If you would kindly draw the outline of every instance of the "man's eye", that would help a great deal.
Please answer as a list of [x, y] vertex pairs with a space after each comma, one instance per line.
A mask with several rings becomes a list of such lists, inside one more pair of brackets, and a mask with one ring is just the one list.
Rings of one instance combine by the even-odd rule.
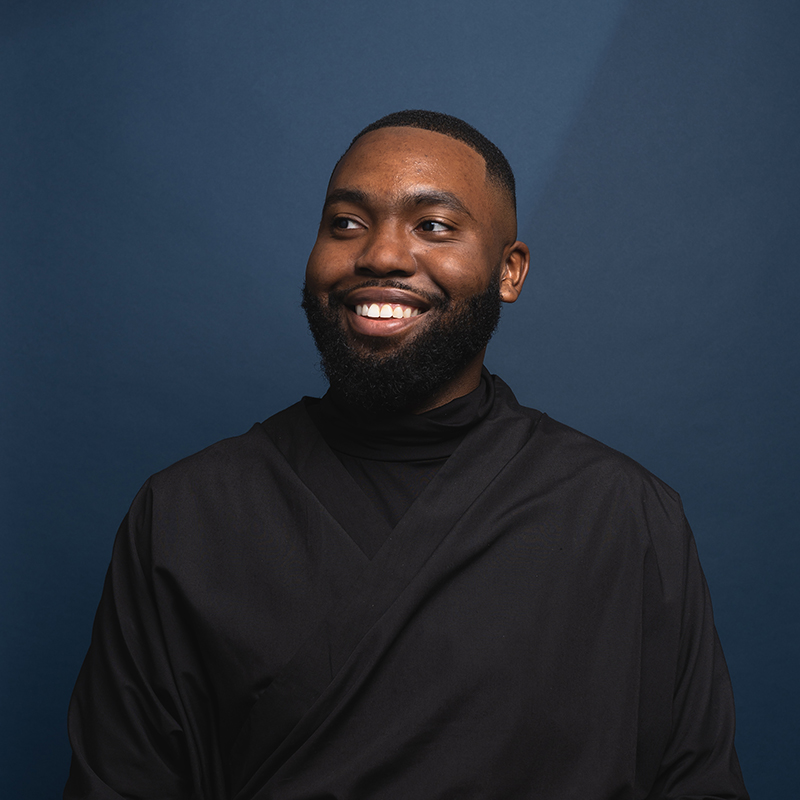
[[338, 217], [333, 220], [333, 228], [340, 230], [352, 230], [358, 227], [357, 223], [353, 220], [349, 218], [343, 217]]
[[445, 232], [451, 229], [449, 226], [443, 223], [433, 220], [426, 220], [420, 224], [419, 228], [425, 232]]

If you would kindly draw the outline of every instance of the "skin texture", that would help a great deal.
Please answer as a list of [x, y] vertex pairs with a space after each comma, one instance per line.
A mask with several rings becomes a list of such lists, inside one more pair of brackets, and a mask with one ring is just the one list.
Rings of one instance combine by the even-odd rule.
[[[511, 201], [502, 189], [487, 179], [484, 159], [467, 145], [437, 132], [399, 126], [373, 131], [360, 138], [338, 164], [330, 181], [317, 239], [307, 265], [306, 288], [326, 306], [332, 293], [344, 301], [338, 308], [339, 320], [351, 346], [366, 353], [385, 355], [421, 333], [438, 316], [446, 315], [448, 303], [455, 306], [485, 291], [498, 274], [501, 301], [514, 302], [521, 291], [529, 266], [529, 249], [516, 239], [516, 220]], [[452, 379], [446, 382], [414, 412], [420, 413], [446, 403], [473, 390], [478, 386], [485, 347]], [[372, 304], [417, 308], [420, 313], [413, 317], [371, 319], [356, 314], [355, 305]]]

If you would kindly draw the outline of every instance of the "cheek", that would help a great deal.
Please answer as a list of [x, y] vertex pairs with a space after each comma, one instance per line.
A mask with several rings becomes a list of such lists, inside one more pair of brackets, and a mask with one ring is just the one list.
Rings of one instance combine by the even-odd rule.
[[332, 266], [333, 262], [328, 248], [317, 240], [310, 254], [305, 271], [306, 286], [312, 293], [319, 294], [327, 291], [331, 283], [335, 278], [335, 270]]
[[454, 298], [467, 297], [485, 291], [496, 272], [502, 257], [502, 250], [499, 254], [493, 249], [477, 247], [471, 247], [451, 254], [446, 258], [439, 259], [435, 271], [434, 279], [448, 295]]

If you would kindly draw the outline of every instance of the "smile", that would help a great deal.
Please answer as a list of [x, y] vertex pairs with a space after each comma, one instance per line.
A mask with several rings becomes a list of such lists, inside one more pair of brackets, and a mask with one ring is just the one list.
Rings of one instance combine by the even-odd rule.
[[355, 312], [358, 316], [376, 319], [400, 319], [418, 316], [421, 312], [420, 308], [394, 303], [366, 303], [355, 305]]

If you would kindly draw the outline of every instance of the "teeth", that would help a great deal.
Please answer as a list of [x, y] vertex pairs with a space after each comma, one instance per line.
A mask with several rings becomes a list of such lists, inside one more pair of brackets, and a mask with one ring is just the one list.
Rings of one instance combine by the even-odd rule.
[[356, 314], [360, 316], [377, 319], [388, 319], [392, 318], [397, 319], [414, 317], [420, 315], [420, 309], [397, 304], [383, 304], [374, 303], [370, 304], [356, 305], [355, 310]]

